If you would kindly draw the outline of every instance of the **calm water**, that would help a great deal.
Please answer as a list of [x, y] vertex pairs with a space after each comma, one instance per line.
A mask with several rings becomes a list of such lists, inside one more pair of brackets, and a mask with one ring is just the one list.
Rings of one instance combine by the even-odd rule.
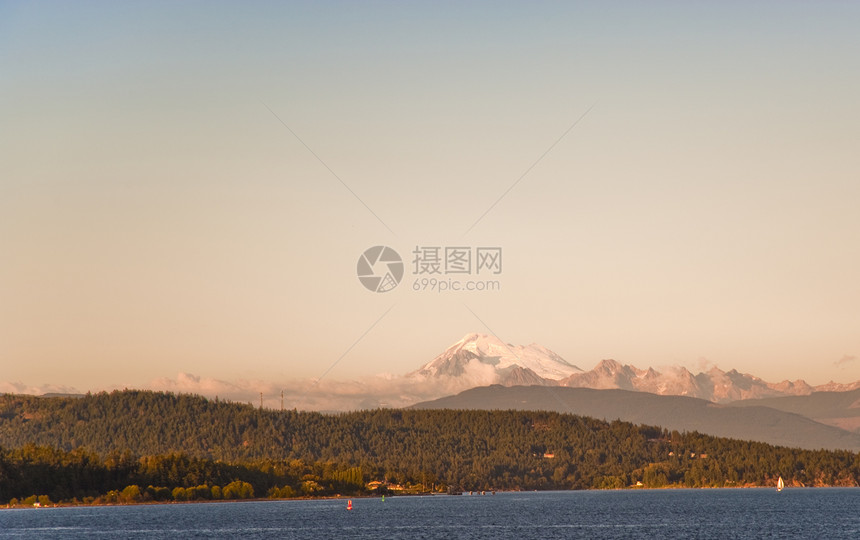
[[777, 494], [774, 489], [597, 491], [579, 492], [507, 493], [479, 496], [388, 497], [384, 502], [379, 499], [353, 499], [353, 511], [346, 511], [346, 500], [291, 501], [29, 509], [0, 510], [0, 536], [12, 538], [336, 538], [365, 539], [392, 538], [427, 539], [676, 538], [728, 537], [733, 538], [860, 538], [860, 489], [792, 489]]

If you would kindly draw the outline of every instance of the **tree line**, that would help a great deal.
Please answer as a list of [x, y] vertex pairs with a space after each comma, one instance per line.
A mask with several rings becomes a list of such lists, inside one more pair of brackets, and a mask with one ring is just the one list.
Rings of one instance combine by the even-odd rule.
[[0, 449], [0, 504], [23, 505], [61, 503], [102, 503], [107, 504], [172, 501], [225, 500], [249, 499], [258, 496], [278, 498], [332, 494], [357, 494], [365, 492], [364, 476], [360, 468], [324, 463], [307, 464], [298, 459], [285, 462], [261, 460], [239, 464], [232, 464], [181, 454], [135, 457], [130, 451], [112, 452], [104, 456], [82, 449], [67, 451], [32, 444], [16, 449]]
[[249, 485], [255, 496], [302, 496], [362, 493], [371, 479], [426, 490], [498, 490], [569, 489], [678, 486], [701, 487], [772, 485], [780, 475], [790, 485], [860, 485], [860, 455], [851, 452], [800, 450], [619, 422], [609, 422], [556, 412], [381, 409], [327, 415], [313, 412], [275, 411], [195, 396], [143, 391], [118, 391], [75, 398], [43, 398], [15, 395], [0, 396], [0, 474], [0, 502], [42, 495], [54, 501], [102, 497], [102, 502], [223, 498], [225, 487], [239, 481]]

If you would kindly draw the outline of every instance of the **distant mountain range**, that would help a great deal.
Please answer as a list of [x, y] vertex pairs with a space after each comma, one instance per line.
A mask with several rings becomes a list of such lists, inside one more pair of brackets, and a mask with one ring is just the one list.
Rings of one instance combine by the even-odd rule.
[[[493, 385], [467, 390], [459, 394], [413, 405], [419, 409], [548, 410], [608, 420], [619, 420], [642, 424], [660, 426], [671, 430], [692, 431], [731, 438], [764, 442], [776, 445], [812, 449], [839, 449], [860, 451], [860, 433], [855, 433], [817, 422], [800, 414], [746, 402], [737, 406], [717, 404], [702, 399], [679, 396], [661, 396], [650, 393], [615, 389], [597, 390], [593, 389], [538, 386], [510, 386]], [[805, 408], [798, 402], [795, 406], [799, 411]], [[737, 410], [740, 406], [745, 407], [742, 414]], [[812, 396], [801, 396], [800, 402]], [[855, 397], [860, 397], [860, 391], [856, 391]]]
[[717, 403], [727, 403], [741, 400], [811, 395], [815, 391], [843, 392], [860, 388], [860, 381], [848, 384], [830, 383], [814, 387], [802, 380], [771, 383], [749, 374], [741, 373], [736, 370], [724, 371], [715, 367], [706, 372], [695, 374], [683, 367], [676, 367], [661, 373], [652, 368], [642, 369], [609, 359], [600, 361], [592, 370], [586, 371], [569, 363], [553, 351], [536, 344], [525, 346], [507, 344], [493, 336], [481, 334], [469, 334], [418, 370], [409, 374], [409, 378], [426, 378], [428, 383], [444, 381], [447, 388], [457, 387], [456, 382], [461, 382], [459, 389], [496, 384], [505, 386], [524, 385], [558, 386], [577, 388], [630, 390], [655, 394], [693, 397]]
[[536, 344], [521, 346], [507, 344], [492, 336], [470, 333], [407, 378], [424, 381], [426, 387], [461, 391], [457, 394], [419, 403], [414, 408], [549, 410], [611, 420], [617, 419], [682, 431], [697, 431], [707, 434], [793, 447], [860, 450], [860, 381], [849, 384], [830, 383], [814, 387], [801, 380], [771, 383], [749, 374], [715, 368], [695, 374], [680, 366], [660, 373], [652, 368], [641, 369], [612, 360], [603, 360], [588, 372], [571, 364], [552, 351]]
[[[299, 381], [287, 389], [286, 402], [301, 410], [339, 411], [385, 407], [404, 407], [486, 409], [542, 409], [612, 420], [616, 419], [674, 429], [796, 447], [860, 450], [860, 381], [849, 384], [830, 383], [814, 387], [801, 380], [770, 383], [752, 375], [715, 368], [695, 374], [680, 366], [659, 371], [622, 364], [614, 360], [602, 360], [588, 372], [570, 363], [556, 353], [538, 344], [514, 345], [484, 334], [468, 334], [417, 370], [402, 376], [380, 376], [354, 382], [306, 385]], [[218, 381], [203, 381], [190, 375], [181, 378], [182, 383], [167, 388], [174, 391], [200, 393], [200, 384], [220, 397], [249, 403], [259, 391]]]

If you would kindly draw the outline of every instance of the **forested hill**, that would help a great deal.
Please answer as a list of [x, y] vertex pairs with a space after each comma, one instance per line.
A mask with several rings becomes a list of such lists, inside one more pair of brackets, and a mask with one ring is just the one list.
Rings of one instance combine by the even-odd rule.
[[[430, 482], [468, 489], [567, 489], [628, 486], [640, 481], [647, 485], [713, 486], [774, 483], [778, 474], [795, 485], [860, 485], [860, 457], [857, 453], [801, 450], [633, 425], [618, 421], [610, 423], [556, 412], [420, 410], [376, 410], [330, 415], [308, 412], [262, 410], [246, 405], [211, 401], [201, 397], [139, 391], [124, 391], [73, 398], [42, 398], [12, 395], [0, 396], [0, 445], [7, 451], [32, 444], [70, 451], [80, 448], [103, 455], [113, 452], [139, 457], [181, 452], [191, 457], [233, 463], [287, 462], [332, 463], [340, 467], [360, 467], [364, 481], [384, 478], [400, 482]], [[18, 462], [27, 458], [11, 456]]]

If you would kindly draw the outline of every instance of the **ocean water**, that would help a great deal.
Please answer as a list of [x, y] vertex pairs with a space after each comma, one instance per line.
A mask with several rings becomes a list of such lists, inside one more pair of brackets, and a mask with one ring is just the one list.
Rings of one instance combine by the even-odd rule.
[[778, 494], [774, 489], [754, 489], [652, 490], [505, 493], [483, 495], [400, 497], [353, 499], [353, 510], [346, 510], [347, 499], [208, 503], [102, 507], [78, 507], [0, 510], [0, 538], [314, 538], [380, 539], [385, 538], [434, 539], [675, 538], [860, 538], [860, 488], [790, 488]]

